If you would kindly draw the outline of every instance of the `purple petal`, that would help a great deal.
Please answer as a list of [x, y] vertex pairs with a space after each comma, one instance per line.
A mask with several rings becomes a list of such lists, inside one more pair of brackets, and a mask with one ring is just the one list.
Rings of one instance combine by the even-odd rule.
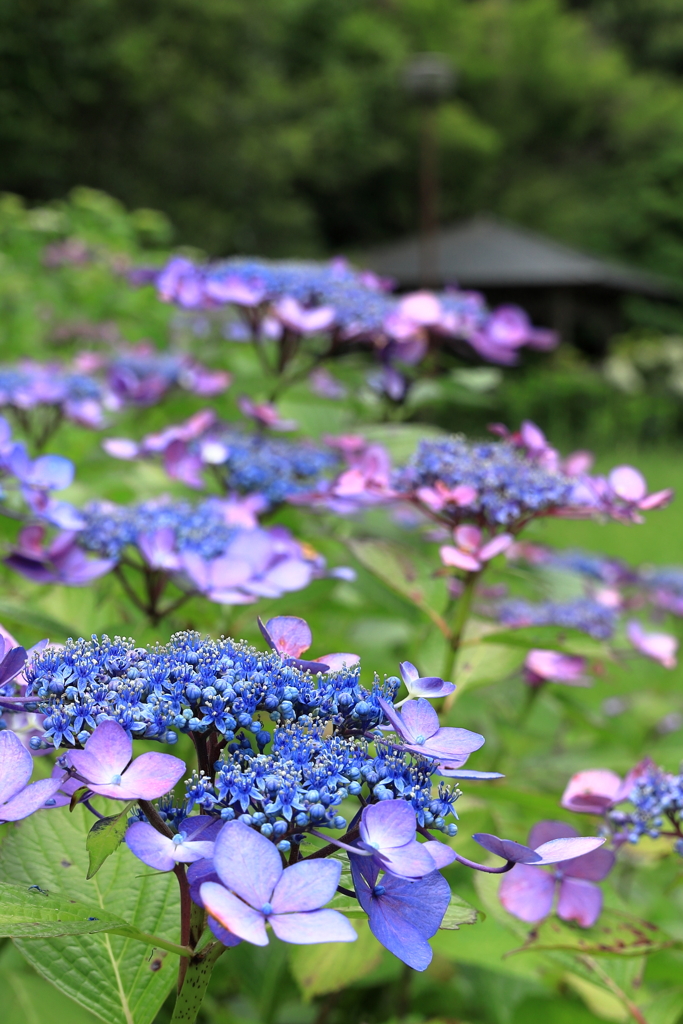
[[421, 677], [408, 684], [406, 684], [412, 697], [421, 697], [433, 699], [445, 696], [455, 691], [456, 687], [454, 683], [445, 681], [438, 677]]
[[17, 821], [22, 819], [42, 808], [47, 800], [52, 799], [59, 787], [59, 781], [51, 778], [37, 781], [24, 789], [0, 806], [0, 820], [7, 821]]
[[357, 940], [357, 934], [349, 921], [340, 912], [330, 909], [322, 909], [304, 913], [273, 914], [269, 919], [274, 934], [282, 941], [297, 944], [309, 944], [339, 942], [351, 942]]
[[413, 840], [403, 846], [389, 849], [378, 852], [377, 856], [385, 870], [396, 876], [408, 879], [421, 879], [435, 870], [435, 863], [425, 845]]
[[190, 889], [191, 900], [199, 906], [203, 906], [200, 890], [203, 883], [210, 881], [219, 884], [220, 880], [215, 870], [212, 859], [203, 859], [190, 864], [187, 870], [187, 876]]
[[32, 467], [29, 482], [36, 487], [49, 490], [61, 490], [70, 486], [74, 478], [74, 464], [67, 458], [57, 455], [44, 455], [35, 460]]
[[425, 743], [412, 743], [407, 746], [418, 753], [423, 753], [443, 763], [444, 768], [452, 767], [459, 768], [466, 760], [470, 753], [477, 750], [484, 744], [485, 740], [483, 736], [462, 728], [443, 727], [434, 735], [428, 738]]
[[255, 945], [264, 946], [268, 944], [264, 915], [245, 903], [222, 886], [213, 882], [206, 882], [202, 884], [200, 892], [203, 903], [210, 916], [216, 919], [221, 926], [238, 937]]
[[377, 876], [376, 871], [362, 862], [368, 859], [350, 856], [351, 867], [357, 895], [361, 905], [368, 915], [370, 928], [377, 939], [396, 956], [415, 970], [425, 970], [431, 961], [432, 951], [427, 941], [439, 928], [450, 899], [450, 887], [437, 870], [417, 881], [410, 881], [387, 874], [382, 879], [383, 893], [377, 896], [372, 888]]
[[410, 690], [410, 684], [414, 683], [419, 677], [419, 673], [416, 667], [411, 663], [406, 661], [399, 664], [400, 671], [403, 681]]
[[180, 822], [178, 830], [188, 841], [205, 841], [214, 842], [223, 827], [224, 823], [221, 819], [214, 816], [202, 814], [186, 818]]
[[31, 776], [33, 768], [33, 762], [30, 754], [16, 734], [8, 730], [3, 730], [0, 734], [0, 804], [4, 804], [22, 790], [28, 782]]
[[209, 916], [207, 922], [209, 927], [216, 938], [225, 946], [229, 948], [234, 947], [240, 944], [242, 940], [238, 937], [234, 935], [225, 928], [214, 918]]
[[601, 847], [585, 855], [569, 861], [563, 864], [562, 873], [566, 876], [592, 881], [600, 881], [608, 875], [615, 863], [615, 855], [611, 850]]
[[505, 777], [503, 774], [495, 772], [484, 772], [468, 769], [453, 769], [440, 765], [438, 771], [440, 775], [451, 778], [477, 780], [491, 780]]
[[422, 845], [426, 848], [432, 859], [436, 868], [440, 870], [453, 862], [456, 856], [455, 851], [445, 844], [436, 840], [429, 840]]
[[309, 649], [312, 643], [312, 636], [310, 628], [304, 619], [293, 616], [279, 616], [268, 620], [266, 628], [276, 650], [285, 657], [299, 658], [303, 652]]
[[436, 734], [439, 730], [439, 720], [437, 712], [427, 700], [421, 698], [417, 700], [408, 700], [403, 706], [401, 714], [402, 726], [402, 735], [411, 743], [418, 743], [423, 746], [425, 741]]
[[404, 800], [391, 800], [369, 805], [363, 809], [360, 826], [360, 836], [363, 841], [383, 852], [396, 847], [401, 847], [415, 839], [416, 831], [416, 814], [414, 808]]
[[4, 559], [4, 564], [25, 577], [35, 583], [42, 584], [55, 582], [57, 579], [56, 573], [41, 562], [27, 557], [17, 553], [15, 553]]
[[242, 822], [234, 821], [226, 824], [219, 835], [214, 847], [214, 865], [224, 885], [255, 907], [259, 909], [270, 900], [274, 889], [283, 872], [281, 857], [274, 844]]
[[171, 839], [161, 834], [147, 822], [138, 821], [131, 824], [128, 828], [125, 839], [126, 843], [133, 854], [145, 864], [159, 871], [171, 871], [175, 866], [176, 862], [173, 856], [174, 845]]
[[385, 716], [393, 728], [402, 738], [404, 738], [402, 717], [384, 698], [378, 697], [379, 704]]
[[[124, 728], [115, 720], [106, 720], [97, 726], [86, 742], [84, 751], [69, 751], [69, 762], [90, 782], [105, 784], [110, 782], [113, 776], [122, 774], [132, 757], [132, 740]], [[94, 772], [96, 762], [100, 769], [92, 776], [85, 771], [81, 771], [80, 765]]]
[[543, 919], [551, 912], [554, 894], [555, 882], [551, 874], [537, 867], [518, 863], [510, 872], [503, 877], [498, 893], [500, 901], [507, 911], [527, 923], [534, 923]]
[[27, 653], [25, 649], [17, 646], [11, 649], [5, 656], [0, 664], [0, 686], [5, 684], [17, 676], [22, 670], [27, 658]]
[[331, 900], [335, 893], [341, 874], [341, 861], [315, 859], [300, 862], [285, 869], [276, 884], [270, 901], [274, 914], [311, 911], [316, 910]]
[[593, 927], [602, 910], [603, 895], [601, 890], [590, 882], [577, 879], [564, 878], [560, 885], [557, 909], [558, 916], [565, 920], [574, 920], [581, 926], [585, 928]]
[[102, 447], [107, 454], [114, 458], [130, 461], [136, 459], [140, 452], [139, 444], [131, 440], [123, 438], [109, 438], [102, 441]]
[[531, 848], [511, 840], [503, 839], [491, 834], [474, 834], [473, 839], [485, 849], [505, 860], [521, 863], [533, 863], [540, 862], [540, 856]]
[[580, 857], [591, 852], [604, 844], [605, 840], [595, 837], [580, 837], [576, 838], [559, 838], [543, 844], [536, 848], [536, 853], [542, 858], [539, 863], [548, 864], [558, 863]]
[[533, 826], [529, 834], [529, 845], [533, 850], [545, 843], [558, 838], [574, 838], [578, 836], [578, 831], [572, 826], [565, 822], [550, 820], [546, 820], [540, 822]]

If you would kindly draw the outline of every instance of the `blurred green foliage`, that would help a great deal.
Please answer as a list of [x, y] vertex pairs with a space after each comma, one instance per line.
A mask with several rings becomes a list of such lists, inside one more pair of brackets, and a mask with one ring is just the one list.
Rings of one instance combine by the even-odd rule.
[[217, 253], [236, 251], [291, 255], [358, 247], [415, 227], [419, 118], [402, 91], [401, 72], [410, 53], [443, 50], [459, 70], [459, 86], [438, 116], [443, 170], [443, 217], [449, 220], [485, 208], [579, 244], [623, 256], [677, 278], [683, 269], [681, 230], [683, 147], [683, 87], [680, 82], [681, 18], [678, 0], [368, 0], [67, 0], [6, 0], [0, 7], [0, 188], [40, 200], [59, 197], [78, 184], [104, 189], [130, 205], [165, 209], [178, 229], [178, 238]]

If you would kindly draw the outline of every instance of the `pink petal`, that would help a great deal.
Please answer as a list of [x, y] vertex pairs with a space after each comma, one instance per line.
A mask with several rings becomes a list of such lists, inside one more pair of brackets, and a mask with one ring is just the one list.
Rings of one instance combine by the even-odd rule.
[[231, 933], [253, 944], [261, 946], [269, 945], [263, 914], [249, 906], [222, 886], [214, 882], [204, 882], [200, 888], [200, 895], [207, 912]]
[[278, 652], [286, 657], [299, 658], [303, 652], [310, 648], [312, 641], [312, 636], [310, 628], [304, 619], [293, 616], [279, 616], [269, 620], [265, 626]]
[[584, 928], [592, 927], [599, 917], [602, 907], [603, 898], [601, 890], [590, 882], [577, 879], [566, 878], [561, 881], [557, 910], [558, 916], [565, 920], [571, 920], [575, 921]]
[[357, 940], [357, 934], [349, 921], [337, 911], [330, 909], [325, 909], [304, 913], [291, 913], [271, 916], [269, 922], [276, 936], [282, 941], [297, 944], [312, 944], [336, 942], [351, 942]]
[[482, 547], [478, 553], [479, 559], [483, 562], [487, 562], [508, 549], [513, 542], [513, 537], [507, 533], [494, 538]]
[[154, 752], [149, 752], [141, 755], [133, 761], [129, 768], [123, 773], [120, 789], [121, 793], [120, 799], [139, 799], [154, 800], [166, 795], [185, 774], [186, 766], [184, 761], [172, 755]]
[[585, 681], [583, 674], [586, 666], [585, 660], [579, 656], [572, 656], [549, 650], [533, 649], [528, 652], [525, 662], [525, 667], [540, 679], [570, 685], [582, 685]]
[[600, 814], [615, 801], [622, 785], [621, 778], [615, 773], [606, 769], [590, 769], [576, 774], [571, 778], [561, 798], [561, 806], [574, 812]]
[[419, 291], [407, 295], [399, 301], [399, 315], [403, 316], [417, 324], [428, 326], [437, 323], [441, 315], [441, 305], [433, 293], [425, 291]]
[[340, 671], [344, 668], [350, 668], [360, 663], [360, 655], [348, 653], [336, 653], [323, 656], [314, 660], [327, 666], [329, 672], [335, 672]]
[[535, 852], [543, 859], [538, 863], [552, 864], [580, 857], [591, 852], [604, 844], [605, 839], [594, 837], [578, 837], [576, 838], [558, 838], [545, 843], [535, 848]]
[[651, 510], [663, 507], [670, 503], [674, 496], [674, 490], [670, 488], [649, 494], [638, 502], [638, 507], [644, 511]]
[[530, 831], [528, 845], [534, 850], [541, 845], [550, 841], [560, 838], [575, 838], [579, 835], [577, 829], [565, 822], [550, 820], [543, 820], [534, 825]]
[[302, 861], [285, 869], [276, 884], [270, 902], [275, 914], [317, 910], [333, 898], [341, 875], [341, 861], [317, 859], [309, 861]]
[[498, 893], [500, 901], [507, 911], [525, 922], [534, 923], [543, 919], [551, 912], [554, 894], [555, 883], [551, 874], [534, 866], [518, 864], [503, 877]]
[[102, 447], [106, 453], [115, 458], [122, 460], [133, 460], [138, 457], [140, 450], [139, 445], [135, 442], [131, 440], [123, 438], [109, 438], [102, 441]]
[[84, 753], [90, 756], [87, 760], [81, 756], [81, 751], [69, 751], [70, 762], [80, 773], [79, 762], [95, 770], [94, 764], [89, 758], [94, 758], [99, 766], [96, 775], [92, 778], [84, 772], [80, 772], [90, 781], [108, 783], [114, 775], [122, 775], [132, 756], [132, 740], [124, 728], [115, 720], [106, 720], [98, 725], [86, 742]]
[[441, 561], [444, 565], [461, 569], [467, 572], [478, 572], [481, 568], [481, 564], [478, 559], [456, 547], [445, 545], [440, 548]]
[[602, 847], [585, 855], [563, 863], [562, 872], [565, 876], [592, 881], [600, 881], [608, 875], [615, 863], [615, 855], [613, 851]]
[[477, 552], [480, 546], [482, 537], [480, 528], [472, 526], [465, 525], [456, 527], [454, 534], [457, 545], [465, 551], [472, 553]]
[[647, 490], [645, 479], [639, 471], [628, 465], [613, 468], [608, 477], [608, 482], [615, 494], [623, 500], [629, 502], [639, 502], [645, 497]]
[[671, 669], [676, 666], [676, 655], [678, 647], [678, 640], [669, 634], [659, 633], [649, 633], [644, 630], [638, 621], [630, 621], [627, 627], [627, 634], [634, 647], [646, 656], [657, 661], [665, 667]]

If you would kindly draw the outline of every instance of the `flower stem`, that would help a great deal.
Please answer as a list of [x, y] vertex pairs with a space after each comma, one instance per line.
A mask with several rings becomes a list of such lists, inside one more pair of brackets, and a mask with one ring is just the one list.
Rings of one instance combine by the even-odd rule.
[[183, 984], [177, 996], [173, 1013], [170, 1024], [194, 1024], [198, 1014], [209, 983], [213, 968], [218, 958], [224, 951], [226, 947], [219, 942], [213, 942], [203, 948], [199, 953], [195, 953], [187, 962], [187, 969]]
[[[443, 675], [442, 679], [448, 679], [453, 675], [458, 652], [466, 626], [470, 616], [473, 599], [480, 572], [473, 572], [467, 574], [464, 584], [464, 588], [456, 604], [451, 633], [451, 638], [447, 649]], [[452, 705], [458, 692], [457, 690], [447, 696], [443, 709], [448, 710]]]

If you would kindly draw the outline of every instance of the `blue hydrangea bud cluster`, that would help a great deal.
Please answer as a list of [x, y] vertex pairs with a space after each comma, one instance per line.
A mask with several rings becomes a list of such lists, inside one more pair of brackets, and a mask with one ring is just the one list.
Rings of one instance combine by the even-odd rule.
[[[547, 564], [553, 568], [575, 573], [595, 581], [607, 584], [614, 584], [632, 582], [637, 579], [636, 573], [620, 560], [577, 549], [570, 549], [565, 551], [548, 552]], [[683, 583], [683, 574], [680, 575]]]
[[87, 549], [107, 558], [119, 558], [126, 547], [137, 543], [138, 538], [169, 528], [173, 531], [176, 551], [196, 551], [207, 560], [222, 555], [235, 531], [227, 525], [215, 501], [209, 499], [198, 504], [181, 501], [153, 500], [130, 506], [118, 506], [108, 503], [94, 503], [81, 512], [86, 524], [79, 536], [79, 542]]
[[[643, 835], [656, 840], [662, 833], [676, 833], [680, 835], [683, 822], [683, 774], [671, 775], [654, 766], [635, 782], [628, 799], [634, 808], [629, 812], [615, 809], [608, 812], [607, 820], [615, 832], [615, 839], [635, 844]], [[679, 840], [676, 849], [683, 856], [683, 840]]]
[[318, 677], [286, 664], [276, 652], [264, 653], [240, 641], [202, 639], [197, 632], [175, 633], [167, 645], [145, 648], [136, 647], [132, 639], [109, 637], [69, 640], [62, 650], [47, 650], [33, 659], [26, 670], [29, 696], [36, 696], [36, 709], [45, 715], [45, 739], [54, 744], [84, 742], [94, 727], [108, 717], [116, 720], [134, 736], [173, 742], [178, 733], [218, 734], [221, 743], [264, 734], [273, 723], [284, 724], [302, 718], [336, 723], [346, 732], [363, 734], [382, 719], [377, 697], [393, 698], [395, 682], [375, 683], [371, 692], [360, 685], [358, 667]]
[[358, 667], [317, 675], [286, 664], [276, 652], [262, 652], [241, 641], [202, 639], [198, 633], [176, 633], [167, 645], [143, 648], [122, 637], [69, 640], [62, 650], [46, 650], [32, 659], [26, 670], [27, 694], [36, 698], [29, 708], [44, 715], [44, 735], [33, 746], [83, 745], [97, 724], [109, 718], [118, 721], [132, 737], [174, 742], [179, 732], [191, 735], [209, 755], [208, 763], [188, 779], [184, 808], [175, 807], [170, 800], [162, 808], [170, 824], [196, 807], [227, 820], [240, 819], [277, 843], [283, 851], [308, 828], [348, 829], [345, 800], [410, 800], [421, 825], [455, 835], [454, 806], [460, 791], [442, 781], [436, 794], [431, 783], [436, 761], [399, 750], [377, 727], [384, 721], [378, 698], [393, 702], [399, 684], [397, 678], [375, 679], [370, 690], [360, 684]]
[[572, 481], [561, 472], [551, 471], [533, 463], [517, 448], [506, 441], [473, 443], [458, 436], [422, 441], [417, 450], [406, 466], [398, 470], [392, 484], [398, 492], [413, 496], [420, 488], [432, 488], [438, 483], [450, 490], [463, 484], [472, 487], [477, 494], [469, 504], [446, 504], [444, 514], [454, 523], [469, 522], [507, 528], [516, 526], [533, 517], [548, 513], [569, 503], [573, 489]]
[[104, 386], [94, 378], [84, 373], [74, 372], [55, 366], [28, 363], [24, 366], [6, 365], [0, 367], [0, 405], [16, 406], [21, 409], [29, 408], [36, 404], [51, 404], [58, 405], [86, 400], [102, 401], [106, 394]]
[[204, 441], [216, 442], [225, 452], [225, 459], [215, 466], [226, 491], [246, 494], [259, 493], [272, 505], [279, 504], [295, 495], [312, 490], [324, 475], [339, 468], [339, 457], [335, 452], [309, 442], [296, 441], [259, 434], [252, 434], [226, 429], [222, 431], [212, 430]]
[[500, 604], [495, 615], [500, 622], [513, 627], [536, 626], [554, 626], [579, 630], [599, 640], [609, 640], [615, 631], [618, 616], [615, 610], [607, 607], [590, 598], [578, 598], [567, 602], [545, 602], [536, 604], [520, 599], [511, 599]]

